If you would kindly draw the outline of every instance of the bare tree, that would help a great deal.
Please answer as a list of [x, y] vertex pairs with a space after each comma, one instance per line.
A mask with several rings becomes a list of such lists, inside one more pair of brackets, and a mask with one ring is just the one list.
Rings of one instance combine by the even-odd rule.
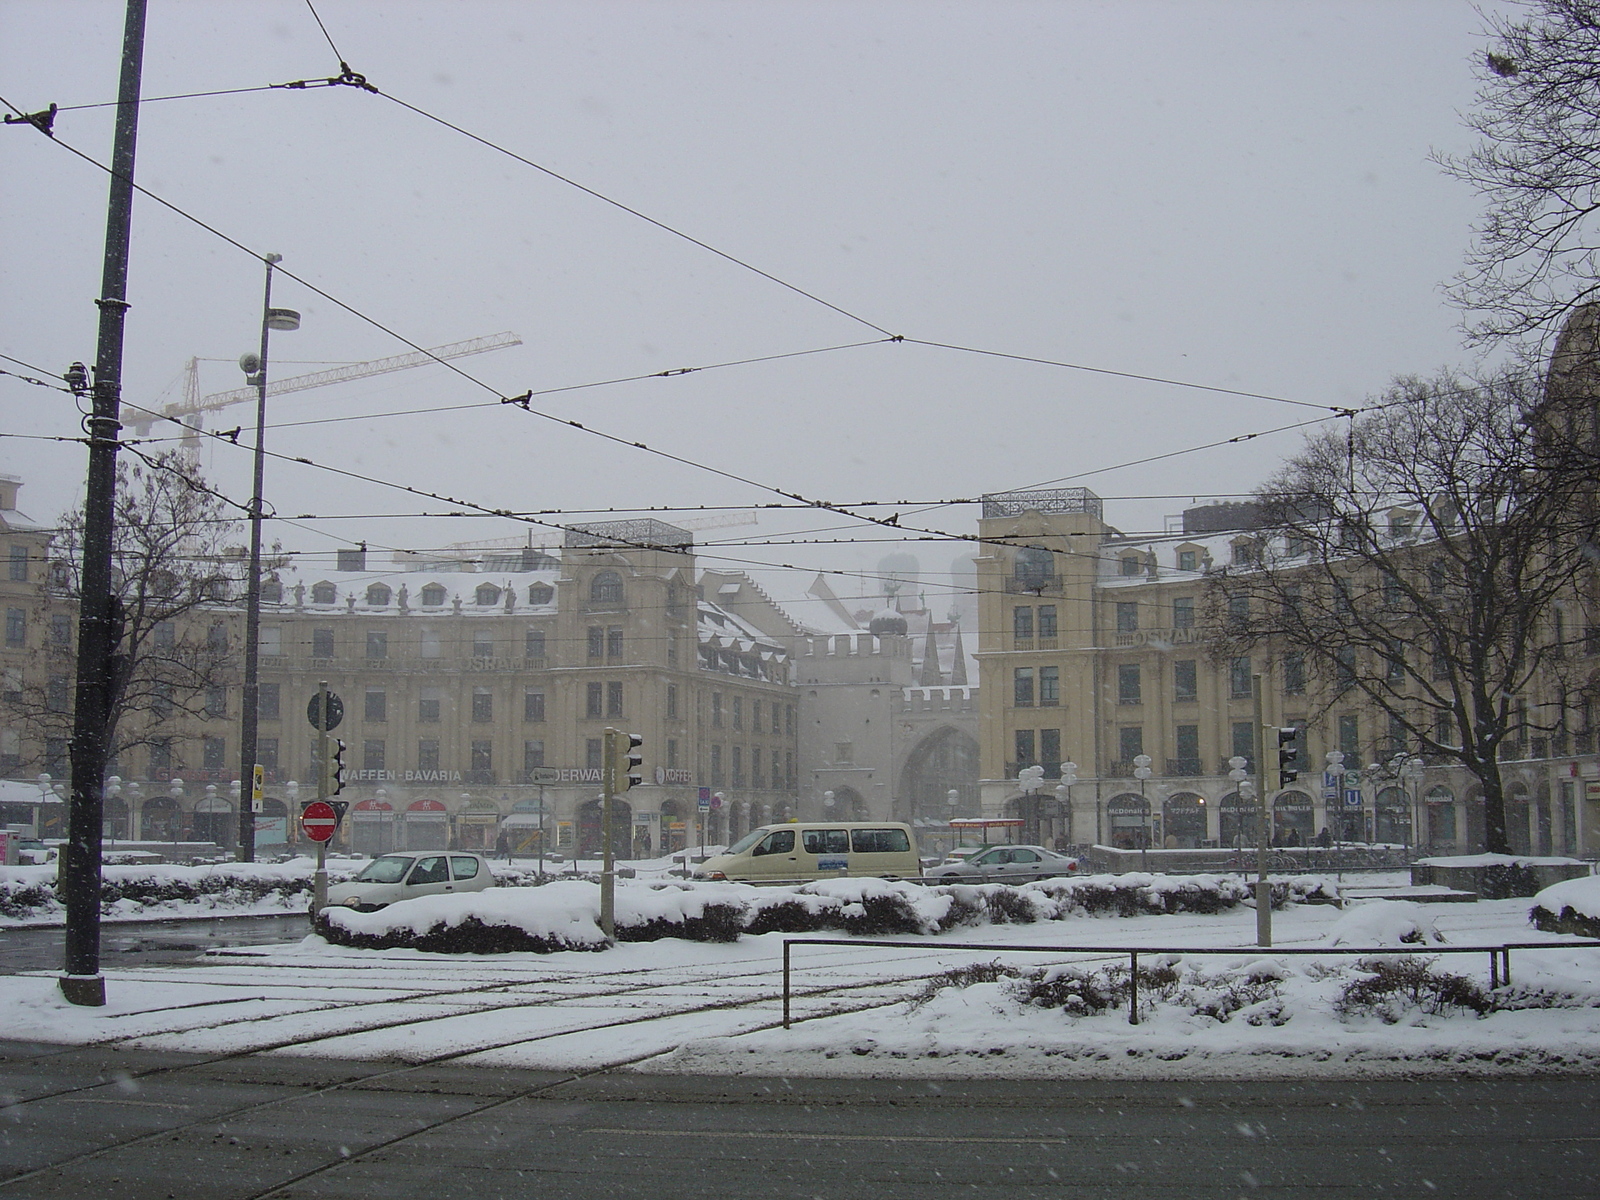
[[1475, 382], [1444, 373], [1433, 379], [1401, 379], [1374, 413], [1315, 435], [1257, 494], [1264, 520], [1247, 564], [1221, 572], [1209, 598], [1221, 654], [1240, 654], [1256, 646], [1283, 655], [1305, 679], [1309, 702], [1320, 717], [1342, 704], [1386, 719], [1394, 747], [1463, 765], [1483, 786], [1487, 849], [1508, 853], [1501, 755], [1539, 725], [1558, 728], [1570, 698], [1564, 671], [1580, 622], [1563, 617], [1593, 565], [1584, 555], [1592, 531], [1584, 496], [1593, 494], [1592, 474], [1573, 467], [1561, 443], [1536, 434], [1543, 397], [1538, 384], [1512, 374]]
[[[137, 746], [159, 743], [189, 719], [219, 716], [218, 697], [237, 672], [229, 602], [241, 593], [246, 562], [234, 542], [238, 535], [233, 506], [205, 483], [191, 458], [176, 450], [119, 463], [113, 556], [114, 604], [122, 622], [110, 695], [108, 741], [113, 758]], [[62, 517], [48, 576], [49, 603], [62, 609], [53, 623], [45, 668], [14, 702], [41, 743], [71, 735], [70, 619], [78, 598], [83, 522], [81, 510]]]
[[1469, 154], [1435, 156], [1448, 173], [1472, 185], [1488, 203], [1465, 269], [1457, 278], [1452, 297], [1469, 311], [1468, 332], [1476, 341], [1552, 334], [1574, 304], [1600, 298], [1600, 151], [1600, 0], [1535, 0], [1527, 17], [1487, 14], [1491, 47], [1481, 64], [1477, 104], [1465, 120], [1483, 138]]

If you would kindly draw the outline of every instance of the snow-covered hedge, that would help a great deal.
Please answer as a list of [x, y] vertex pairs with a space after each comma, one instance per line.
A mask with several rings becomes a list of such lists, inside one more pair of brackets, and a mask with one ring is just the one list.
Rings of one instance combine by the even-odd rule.
[[[297, 858], [281, 864], [237, 863], [203, 866], [155, 865], [103, 867], [101, 915], [112, 918], [162, 917], [231, 912], [291, 912], [309, 909], [314, 863], [310, 858]], [[0, 869], [0, 922], [50, 922], [64, 919], [65, 908], [57, 883], [57, 865]], [[353, 871], [329, 867], [330, 882], [348, 878]]]
[[[1252, 893], [1233, 876], [1168, 877], [1141, 873], [1047, 881], [1019, 886], [997, 884], [924, 886], [873, 879], [836, 879], [777, 889], [730, 883], [618, 883], [614, 924], [618, 941], [646, 941], [669, 937], [700, 941], [733, 941], [742, 933], [844, 933], [857, 936], [931, 935], [963, 926], [1060, 920], [1077, 916], [1220, 912], [1237, 906]], [[495, 888], [481, 893], [417, 898], [368, 914], [341, 907], [326, 908], [316, 921], [317, 932], [336, 944], [373, 949], [405, 948], [446, 953], [487, 953], [603, 949], [607, 944], [599, 925], [599, 887], [590, 881], [565, 879], [536, 888]], [[1275, 903], [1338, 901], [1337, 885], [1312, 876], [1274, 884]]]
[[1541, 930], [1571, 934], [1600, 939], [1600, 876], [1587, 876], [1557, 883], [1536, 893], [1529, 918]]

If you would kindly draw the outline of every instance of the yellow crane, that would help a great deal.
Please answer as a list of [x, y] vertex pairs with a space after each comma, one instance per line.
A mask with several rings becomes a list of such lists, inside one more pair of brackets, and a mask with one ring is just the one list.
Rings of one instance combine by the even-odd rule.
[[[427, 365], [433, 362], [465, 357], [522, 344], [521, 338], [509, 331], [439, 346], [426, 351], [408, 353], [370, 361], [350, 364], [268, 382], [268, 396], [275, 396]], [[256, 388], [247, 386], [200, 397], [198, 385], [198, 358], [191, 358], [187, 365], [183, 399], [163, 406], [159, 411], [127, 405], [131, 412], [129, 423], [140, 437], [146, 436], [155, 422], [163, 419], [177, 422], [187, 428], [183, 441], [186, 447], [193, 448], [198, 440], [195, 430], [201, 425], [201, 414], [222, 409], [236, 403], [255, 402], [258, 394]]]

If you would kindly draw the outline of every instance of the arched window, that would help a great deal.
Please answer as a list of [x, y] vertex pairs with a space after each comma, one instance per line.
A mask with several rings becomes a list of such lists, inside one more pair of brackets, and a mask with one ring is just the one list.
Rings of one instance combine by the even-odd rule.
[[552, 602], [554, 595], [554, 589], [546, 584], [534, 584], [528, 588], [528, 604], [533, 605], [545, 605]]
[[337, 602], [337, 592], [334, 583], [323, 581], [312, 585], [312, 601], [316, 604], [332, 604]]
[[1014, 577], [1022, 587], [1039, 587], [1049, 582], [1054, 576], [1054, 560], [1051, 552], [1041, 548], [1024, 547], [1017, 551], [1014, 561]]
[[441, 584], [431, 583], [421, 588], [421, 604], [430, 607], [444, 605], [446, 598], [446, 590]]
[[388, 606], [391, 599], [391, 592], [388, 587], [380, 583], [369, 584], [366, 594], [366, 602], [369, 606], [376, 607]]
[[486, 583], [478, 586], [475, 592], [475, 603], [480, 606], [489, 606], [497, 603], [501, 595], [501, 590], [495, 585]]
[[622, 579], [616, 572], [607, 571], [597, 574], [592, 580], [590, 590], [590, 600], [595, 603], [618, 604], [623, 603], [624, 595]]

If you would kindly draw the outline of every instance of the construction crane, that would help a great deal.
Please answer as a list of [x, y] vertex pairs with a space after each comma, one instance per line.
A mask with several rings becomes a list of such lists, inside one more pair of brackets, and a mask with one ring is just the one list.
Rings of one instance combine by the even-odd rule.
[[[522, 344], [521, 338], [509, 331], [444, 345], [429, 350], [347, 365], [279, 380], [268, 380], [268, 396], [274, 396], [404, 370], [438, 361], [465, 357]], [[191, 358], [188, 363], [183, 400], [163, 406], [159, 412], [130, 405], [130, 423], [140, 437], [146, 436], [156, 420], [172, 420], [185, 426], [184, 444], [192, 448], [198, 439], [193, 429], [200, 427], [202, 413], [222, 409], [236, 403], [253, 402], [259, 397], [256, 388], [244, 387], [200, 397], [198, 386], [198, 358]]]

